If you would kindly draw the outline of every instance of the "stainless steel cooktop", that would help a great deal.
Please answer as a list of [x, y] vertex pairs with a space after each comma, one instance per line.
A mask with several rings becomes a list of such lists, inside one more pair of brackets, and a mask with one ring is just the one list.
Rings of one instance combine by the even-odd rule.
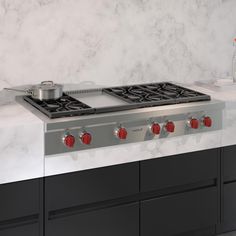
[[65, 92], [61, 98], [56, 100], [43, 101], [35, 100], [28, 96], [20, 96], [17, 100], [44, 121], [45, 125], [45, 155], [50, 155], [83, 150], [150, 140], [157, 140], [161, 138], [165, 138], [213, 131], [222, 129], [222, 111], [225, 103], [211, 99], [211, 97], [203, 93], [170, 83], [152, 83], [147, 84], [84, 90], [80, 90]]
[[155, 106], [175, 104], [188, 102], [205, 101], [210, 100], [210, 96], [170, 83], [164, 82], [166, 83], [154, 83], [139, 85], [124, 86], [89, 90], [71, 91], [64, 94], [61, 98], [54, 100], [41, 101], [28, 96], [24, 96], [24, 100], [28, 102], [36, 108], [45, 114], [50, 118], [54, 118], [76, 116], [102, 113], [126, 110], [134, 109], [144, 107], [150, 107]]

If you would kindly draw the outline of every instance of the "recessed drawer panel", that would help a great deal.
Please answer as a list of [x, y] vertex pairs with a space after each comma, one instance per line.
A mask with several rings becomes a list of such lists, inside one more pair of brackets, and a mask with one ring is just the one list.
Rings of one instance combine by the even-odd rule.
[[71, 207], [79, 205], [102, 201], [126, 196], [134, 194], [139, 191], [139, 163], [133, 163], [127, 164], [114, 166], [95, 169], [72, 173], [49, 177], [45, 178], [46, 204], [46, 209], [47, 211]]
[[231, 222], [235, 224], [236, 226], [236, 183], [230, 183], [224, 185], [223, 210], [224, 208], [223, 215], [223, 222]]
[[35, 214], [39, 214], [39, 179], [34, 179], [36, 180], [31, 180], [0, 185], [0, 221], [4, 221], [10, 219], [19, 218], [25, 216], [33, 215]]
[[3, 236], [39, 236], [39, 225], [37, 224], [31, 224], [27, 225], [14, 227], [8, 229], [0, 230], [0, 235]]
[[138, 203], [131, 204], [115, 207], [103, 209], [95, 211], [87, 212], [79, 214], [51, 220], [47, 221], [46, 232], [46, 236], [84, 236], [139, 236], [139, 207]]
[[226, 181], [236, 180], [236, 144], [235, 146], [231, 146], [223, 148], [223, 179], [224, 183]]
[[203, 229], [215, 225], [217, 221], [217, 191], [216, 187], [210, 188], [183, 193], [157, 198], [152, 200], [148, 200], [141, 203], [141, 236], [155, 236], [159, 235], [164, 236], [179, 235], [179, 234], [200, 229]]
[[219, 149], [213, 149], [204, 151], [189, 153], [150, 160], [141, 162], [141, 191], [148, 191], [166, 188], [193, 183], [206, 180], [213, 179], [217, 177], [217, 161], [219, 153]]

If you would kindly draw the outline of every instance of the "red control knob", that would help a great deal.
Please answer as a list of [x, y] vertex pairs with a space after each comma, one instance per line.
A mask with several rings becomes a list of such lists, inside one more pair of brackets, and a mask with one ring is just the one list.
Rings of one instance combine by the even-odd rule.
[[199, 120], [195, 118], [192, 118], [189, 123], [190, 123], [190, 127], [193, 129], [198, 129], [199, 127]]
[[73, 147], [75, 143], [75, 137], [72, 135], [66, 135], [64, 138], [64, 144], [69, 148], [73, 148]]
[[206, 127], [211, 127], [212, 125], [212, 120], [209, 116], [205, 116], [203, 119], [203, 125]]
[[84, 132], [86, 133], [82, 133], [80, 137], [83, 144], [88, 145], [91, 143], [92, 139], [92, 135], [90, 133]]
[[170, 133], [173, 133], [175, 130], [175, 126], [174, 122], [170, 121], [168, 121], [165, 126], [166, 131]]
[[159, 124], [157, 123], [153, 123], [151, 126], [151, 130], [154, 135], [159, 135], [161, 130], [161, 128]]
[[123, 139], [123, 140], [127, 138], [128, 133], [126, 129], [122, 127], [123, 128], [118, 128], [117, 131], [117, 136], [119, 139]]

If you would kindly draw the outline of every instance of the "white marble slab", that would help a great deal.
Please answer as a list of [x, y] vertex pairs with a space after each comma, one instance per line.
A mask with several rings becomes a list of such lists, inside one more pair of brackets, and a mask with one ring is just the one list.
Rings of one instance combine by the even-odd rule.
[[6, 86], [14, 86], [38, 83], [43, 80], [51, 80], [62, 83], [78, 83], [84, 81], [91, 81], [105, 85], [121, 85], [157, 81], [172, 80], [179, 82], [189, 83], [198, 80], [214, 79], [229, 74], [231, 70], [231, 62], [233, 51], [232, 43], [235, 36], [235, 30], [236, 0], [230, 0], [124, 0], [79, 0], [0, 0], [0, 89]]
[[43, 123], [35, 116], [20, 105], [13, 102], [11, 103], [5, 103], [5, 105], [0, 106], [0, 175], [0, 184], [17, 181], [41, 177], [44, 175], [43, 132]]

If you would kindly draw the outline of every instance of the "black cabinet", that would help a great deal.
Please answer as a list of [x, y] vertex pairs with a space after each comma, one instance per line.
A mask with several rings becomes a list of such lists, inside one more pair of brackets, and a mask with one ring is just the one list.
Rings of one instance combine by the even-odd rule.
[[141, 204], [141, 236], [153, 236], [160, 235], [164, 236], [179, 235], [188, 232], [196, 230], [203, 229], [216, 225], [217, 221], [217, 191], [216, 187], [204, 189], [166, 196], [150, 200], [144, 201]]
[[34, 215], [39, 213], [39, 181], [37, 178], [36, 180], [24, 181], [7, 184], [0, 185], [0, 222], [5, 220], [17, 218], [25, 216]]
[[79, 235], [88, 236], [104, 236], [108, 235], [119, 236], [138, 236], [139, 230], [139, 208], [137, 203], [127, 204], [119, 201], [119, 199], [128, 198], [139, 192], [139, 162], [89, 170], [68, 174], [49, 177], [45, 178], [45, 202], [46, 216], [45, 223], [46, 227], [45, 236], [75, 236]]
[[217, 177], [218, 165], [219, 153], [219, 149], [214, 149], [210, 150], [183, 154], [179, 155], [166, 157], [152, 160], [145, 161], [141, 162], [141, 191], [148, 191], [167, 188], [171, 187], [184, 185], [218, 178]]
[[232, 223], [232, 225], [236, 225], [236, 182], [233, 183], [225, 184], [223, 188], [223, 204], [224, 208], [223, 215], [223, 221], [225, 222]]
[[45, 200], [46, 206], [46, 210], [49, 211], [57, 209], [67, 208], [76, 206], [113, 199], [115, 199], [130, 195], [135, 194], [139, 192], [139, 162], [127, 164], [95, 169], [72, 173], [49, 177], [45, 178], [45, 190], [46, 196]]
[[222, 164], [221, 183], [221, 223], [219, 228], [219, 232], [225, 232], [229, 231], [236, 230], [236, 146], [230, 146], [222, 148], [221, 162]]
[[[220, 154], [219, 148], [204, 151], [172, 156], [150, 160], [94, 169], [59, 175], [4, 185], [0, 185], [0, 236], [75, 236], [79, 235], [86, 236], [150, 236], [154, 235], [169, 236], [190, 236], [210, 236], [215, 235], [215, 227], [219, 220], [219, 196]], [[230, 174], [227, 178], [228, 182], [224, 189], [225, 198], [221, 205], [225, 205], [223, 218], [231, 223], [236, 212], [236, 207], [230, 209], [236, 195], [233, 173], [232, 169]], [[227, 165], [231, 167], [233, 165], [224, 163], [225, 169]]]
[[46, 227], [46, 236], [79, 236], [77, 235], [86, 236], [139, 236], [139, 207], [138, 203], [133, 203], [133, 204], [111, 207], [94, 211], [90, 211], [77, 214], [72, 214], [64, 217], [52, 219], [47, 222]]
[[39, 224], [31, 224], [27, 225], [17, 226], [16, 227], [11, 226], [10, 228], [6, 229], [0, 230], [0, 236], [37, 236], [41, 235], [38, 233], [40, 232], [39, 228]]
[[40, 223], [40, 210], [43, 206], [40, 203], [40, 179], [34, 179], [32, 180], [24, 181], [7, 184], [0, 185], [0, 236], [39, 236], [41, 232], [40, 227], [42, 226]]
[[236, 181], [236, 146], [231, 146], [223, 148], [222, 149], [223, 167], [223, 181], [224, 183], [230, 181]]

